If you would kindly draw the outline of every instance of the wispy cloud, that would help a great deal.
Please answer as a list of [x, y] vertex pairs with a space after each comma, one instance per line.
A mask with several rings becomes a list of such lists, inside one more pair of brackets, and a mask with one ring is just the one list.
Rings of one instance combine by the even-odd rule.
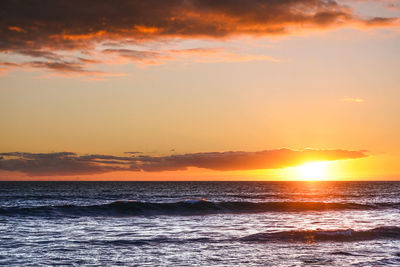
[[396, 11], [400, 10], [400, 2], [397, 0], [346, 0], [349, 2], [369, 3], [373, 3], [380, 4], [384, 8], [391, 11]]
[[95, 60], [86, 59], [78, 58], [74, 61], [56, 60], [58, 61], [45, 60], [29, 61], [21, 63], [4, 62], [0, 62], [0, 75], [2, 71], [5, 72], [19, 70], [31, 70], [40, 69], [47, 70], [54, 73], [58, 76], [89, 76], [95, 79], [100, 79], [105, 77], [120, 76], [124, 76], [124, 73], [111, 73], [88, 69], [87, 65], [94, 64]]
[[158, 65], [170, 61], [174, 61], [185, 62], [189, 60], [192, 62], [201, 62], [205, 63], [210, 62], [232, 62], [255, 61], [270, 61], [277, 62], [280, 60], [261, 54], [248, 54], [238, 53], [234, 51], [227, 51], [222, 48], [191, 48], [187, 49], [173, 49], [152, 51], [148, 50], [122, 49], [106, 49], [101, 52], [109, 55], [113, 55], [116, 57], [108, 62], [123, 62], [123, 60], [128, 60], [125, 62], [136, 62], [137, 64], [150, 65]]
[[24, 153], [20, 152], [4, 153], [0, 153], [0, 170], [21, 172], [31, 176], [57, 176], [80, 175], [97, 174], [115, 171], [153, 172], [186, 170], [190, 167], [202, 168], [219, 171], [232, 171], [262, 169], [274, 169], [295, 166], [310, 161], [327, 161], [351, 159], [366, 157], [365, 151], [333, 150], [319, 150], [307, 149], [299, 151], [287, 149], [280, 149], [278, 150], [268, 150], [253, 152], [236, 151], [222, 152], [194, 153], [164, 156], [153, 156], [141, 154], [138, 152], [125, 152], [131, 156], [98, 155], [80, 155], [70, 152], [46, 153]]

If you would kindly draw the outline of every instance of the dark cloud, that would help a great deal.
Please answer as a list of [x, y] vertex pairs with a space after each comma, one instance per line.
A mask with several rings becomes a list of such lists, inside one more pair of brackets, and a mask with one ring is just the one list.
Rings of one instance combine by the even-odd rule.
[[98, 64], [102, 62], [98, 60], [84, 58], [80, 57], [78, 57], [77, 60], [82, 63], [89, 64]]
[[312, 150], [296, 151], [288, 149], [281, 149], [279, 150], [270, 150], [254, 152], [220, 152], [198, 153], [179, 155], [174, 155], [162, 157], [152, 157], [146, 156], [140, 159], [142, 164], [141, 165], [142, 170], [147, 171], [185, 170], [188, 167], [195, 167], [223, 171], [249, 170], [258, 169], [272, 169], [281, 168], [298, 165], [308, 161], [328, 160], [326, 161], [365, 157], [364, 152], [360, 151], [334, 150]]
[[159, 56], [159, 53], [150, 51], [131, 50], [129, 49], [106, 49], [102, 51], [104, 52], [102, 53], [116, 53], [124, 57], [130, 57], [138, 60], [142, 60]]
[[119, 56], [120, 57], [127, 58], [133, 61], [138, 62], [155, 62], [162, 59], [166, 59], [167, 57], [158, 52], [152, 51], [133, 50], [131, 49], [106, 49], [102, 51], [102, 52], [106, 54], [115, 54]]
[[43, 69], [55, 72], [69, 74], [88, 75], [97, 76], [108, 75], [105, 73], [100, 71], [92, 70], [86, 68], [86, 64], [93, 64], [92, 60], [88, 60], [81, 58], [76, 59], [78, 60], [72, 61], [64, 61], [60, 60], [52, 61], [30, 61], [22, 63], [0, 62], [0, 70], [2, 65], [6, 71], [19, 69], [26, 68], [36, 68]]
[[12, 70], [19, 66], [18, 64], [10, 62], [0, 62], [0, 75], [5, 72], [10, 71], [8, 70]]
[[131, 155], [139, 154], [143, 154], [143, 152], [137, 151], [131, 151], [129, 152], [123, 152], [126, 154], [133, 154]]
[[192, 153], [188, 154], [164, 156], [134, 155], [138, 152], [126, 152], [133, 155], [128, 157], [108, 155], [80, 155], [70, 152], [48, 153], [23, 153], [19, 152], [5, 153], [0, 153], [0, 170], [21, 172], [31, 176], [59, 176], [78, 175], [97, 174], [114, 171], [138, 171], [153, 172], [185, 170], [190, 167], [194, 167], [220, 171], [229, 171], [263, 169], [274, 169], [294, 166], [311, 161], [325, 161], [340, 160], [361, 158], [367, 156], [364, 151], [332, 150], [315, 150], [309, 149], [298, 151], [287, 149], [281, 149], [279, 150], [269, 150], [254, 152], [233, 151], [227, 152]]
[[36, 68], [43, 68], [56, 71], [63, 72], [83, 72], [88, 71], [84, 69], [82, 64], [73, 62], [60, 62], [40, 61], [34, 61], [24, 64]]
[[371, 26], [376, 26], [385, 25], [389, 24], [394, 21], [392, 18], [376, 17], [371, 19], [367, 21], [366, 20], [366, 25]]
[[0, 169], [8, 171], [16, 171], [24, 173], [30, 176], [48, 176], [52, 175], [56, 176], [71, 175], [77, 175], [94, 174], [120, 170], [123, 169], [112, 164], [99, 164], [94, 161], [90, 161], [83, 159], [74, 153], [69, 152], [51, 153], [25, 153], [16, 152], [12, 153], [0, 153], [4, 157], [0, 161]]
[[[393, 24], [397, 19], [391, 18], [362, 18], [347, 7], [334, 0], [168, 0], [117, 0], [113, 1], [105, 0], [39, 0], [1, 0], [0, 5], [0, 52], [8, 52], [54, 60], [62, 58], [59, 51], [75, 50], [83, 52], [95, 49], [98, 44], [113, 44], [117, 45], [136, 44], [151, 40], [202, 38], [221, 38], [240, 35], [281, 35], [302, 30], [350, 25], [354, 24], [375, 27]], [[105, 53], [116, 53], [134, 60], [144, 60], [159, 56], [157, 52], [116, 49], [105, 49]], [[49, 69], [64, 71], [69, 70], [74, 72], [85, 71], [79, 66], [64, 66], [59, 62], [55, 62], [56, 65], [46, 64]], [[42, 67], [44, 63], [35, 66]]]
[[36, 57], [45, 58], [51, 60], [60, 60], [61, 58], [59, 55], [53, 52], [49, 51], [33, 50], [26, 49], [22, 49], [17, 51], [16, 52], [20, 54], [25, 55], [32, 57]]
[[10, 62], [0, 62], [0, 66], [13, 67], [17, 67], [18, 65], [18, 64]]

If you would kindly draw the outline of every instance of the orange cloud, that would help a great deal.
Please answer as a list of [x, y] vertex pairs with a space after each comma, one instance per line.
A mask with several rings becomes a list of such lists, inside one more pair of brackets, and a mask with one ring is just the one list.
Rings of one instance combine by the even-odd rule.
[[[62, 65], [63, 51], [78, 51], [84, 53], [95, 50], [101, 45], [112, 42], [121, 46], [113, 50], [119, 50], [118, 54], [135, 61], [142, 61], [166, 55], [157, 55], [158, 51], [152, 51], [150, 55], [143, 52], [133, 53], [124, 50], [127, 43], [140, 45], [146, 42], [173, 39], [213, 38], [218, 39], [243, 35], [259, 36], [272, 35], [285, 35], [305, 30], [326, 29], [345, 26], [360, 27], [382, 27], [400, 24], [397, 18], [383, 17], [366, 18], [361, 16], [340, 2], [332, 0], [289, 0], [281, 1], [259, 0], [149, 0], [145, 1], [135, 0], [121, 0], [117, 2], [102, 0], [91, 0], [83, 1], [75, 0], [63, 1], [43, 0], [38, 4], [32, 0], [21, 1], [3, 0], [0, 5], [2, 12], [2, 19], [0, 23], [0, 53], [14, 53], [36, 58], [44, 58], [49, 61], [49, 65], [52, 70], [69, 71], [77, 73], [79, 68], [83, 73], [88, 72], [83, 66], [68, 68], [54, 67]], [[228, 56], [220, 57], [224, 59], [247, 60], [260, 59], [260, 56], [251, 55], [239, 56]], [[202, 50], [193, 50], [190, 52], [202, 54]], [[44, 64], [36, 64], [40, 69]], [[270, 60], [266, 56], [261, 60]]]
[[14, 26], [9, 26], [8, 29], [12, 31], [23, 32], [25, 31], [22, 29], [22, 28]]

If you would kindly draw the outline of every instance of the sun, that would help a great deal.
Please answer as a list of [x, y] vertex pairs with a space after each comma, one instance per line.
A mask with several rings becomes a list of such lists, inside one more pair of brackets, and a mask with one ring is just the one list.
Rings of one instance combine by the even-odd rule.
[[298, 167], [297, 167], [299, 174], [300, 178], [306, 180], [323, 180], [327, 179], [327, 168], [328, 162], [312, 162], [304, 164]]

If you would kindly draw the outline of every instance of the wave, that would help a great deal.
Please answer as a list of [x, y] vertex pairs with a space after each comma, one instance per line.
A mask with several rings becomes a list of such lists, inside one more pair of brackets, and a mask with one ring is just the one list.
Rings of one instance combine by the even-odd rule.
[[351, 229], [327, 230], [298, 230], [267, 233], [258, 233], [241, 238], [242, 241], [251, 242], [303, 242], [307, 243], [324, 242], [342, 242], [365, 241], [379, 239], [387, 239], [400, 240], [400, 227], [387, 226], [385, 227], [380, 227], [368, 230], [358, 230], [358, 231]]
[[73, 242], [77, 244], [90, 245], [123, 246], [142, 246], [147, 245], [152, 246], [150, 245], [169, 244], [174, 244], [197, 243], [215, 243], [227, 241], [233, 241], [231, 240], [219, 240], [208, 238], [201, 237], [199, 238], [191, 238], [181, 239], [177, 238], [159, 237], [147, 239], [127, 239], [105, 240], [98, 240], [76, 241]]
[[[73, 241], [74, 243], [82, 245], [119, 246], [151, 246], [163, 244], [176, 244], [183, 245], [189, 243], [233, 243], [231, 242], [252, 243], [306, 243], [331, 242], [353, 242], [377, 240], [400, 240], [400, 227], [390, 226], [384, 226], [366, 230], [341, 229], [333, 230], [297, 230], [276, 232], [260, 233], [255, 234], [240, 238], [234, 237], [219, 238], [215, 239], [210, 237], [200, 237], [194, 238], [176, 237], [158, 236], [151, 238], [137, 238], [109, 239], [96, 239]], [[346, 251], [336, 251], [331, 254], [345, 256], [362, 256], [364, 255]]]
[[169, 203], [157, 203], [129, 201], [118, 201], [106, 204], [85, 206], [70, 205], [27, 207], [6, 207], [0, 208], [0, 215], [7, 216], [14, 216], [18, 215], [27, 216], [122, 216], [144, 216], [167, 215], [201, 215], [231, 213], [235, 214], [246, 213], [279, 212], [325, 211], [340, 210], [361, 210], [394, 207], [399, 205], [391, 203], [381, 204], [336, 203], [316, 202], [213, 202], [202, 199], [200, 200], [192, 200]]

